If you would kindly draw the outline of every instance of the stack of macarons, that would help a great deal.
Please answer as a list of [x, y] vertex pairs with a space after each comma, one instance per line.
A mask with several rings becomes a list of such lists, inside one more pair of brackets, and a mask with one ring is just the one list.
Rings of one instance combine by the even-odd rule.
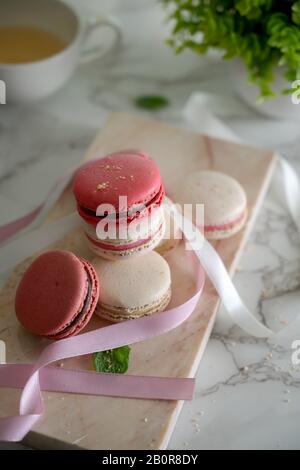
[[[104, 319], [114, 322], [137, 318], [164, 310], [171, 299], [171, 275], [168, 263], [161, 255], [175, 247], [182, 234], [170, 218], [169, 211], [165, 213], [164, 206], [173, 204], [165, 195], [165, 190], [158, 166], [147, 154], [137, 151], [122, 151], [86, 163], [74, 174], [73, 189], [79, 215], [82, 221], [85, 239], [91, 250], [97, 255], [91, 263], [67, 251], [49, 251], [39, 256], [25, 273], [17, 289], [15, 304], [17, 318], [29, 332], [55, 340], [69, 337], [78, 333], [86, 326], [94, 312]], [[187, 179], [180, 203], [203, 204], [205, 210], [204, 231], [206, 238], [219, 239], [231, 236], [244, 226], [247, 216], [247, 204], [245, 192], [236, 180], [221, 173], [204, 171], [194, 173]]]
[[104, 258], [112, 260], [128, 258], [136, 254], [144, 254], [155, 248], [163, 238], [165, 227], [165, 221], [162, 207], [165, 191], [158, 166], [149, 156], [141, 152], [125, 151], [109, 155], [100, 159], [90, 161], [78, 170], [74, 178], [73, 190], [77, 203], [78, 212], [83, 222], [86, 239], [91, 249], [98, 255]]
[[159, 169], [155, 161], [142, 151], [122, 151], [87, 163], [76, 172], [73, 183], [73, 189], [77, 204], [78, 213], [82, 221], [85, 238], [90, 248], [97, 256], [93, 262], [96, 271], [100, 280], [100, 295], [96, 313], [103, 318], [116, 322], [151, 314], [163, 310], [171, 299], [171, 278], [169, 265], [161, 255], [154, 251], [163, 240], [166, 227], [163, 205], [165, 190]]

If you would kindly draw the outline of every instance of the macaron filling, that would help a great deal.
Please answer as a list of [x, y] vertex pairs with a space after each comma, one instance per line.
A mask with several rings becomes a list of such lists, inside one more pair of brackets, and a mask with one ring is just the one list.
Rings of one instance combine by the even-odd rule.
[[99, 302], [95, 312], [108, 320], [118, 322], [138, 318], [142, 316], [152, 315], [152, 314], [163, 310], [168, 304], [171, 298], [171, 287], [166, 292], [161, 298], [157, 300], [152, 303], [137, 307], [133, 308], [126, 308], [117, 306], [113, 306], [106, 304], [102, 302]]
[[224, 224], [216, 225], [211, 225], [213, 224], [208, 225], [204, 225], [204, 230], [207, 231], [212, 231], [225, 230], [230, 229], [234, 227], [238, 224], [243, 221], [247, 214], [247, 210], [245, 209], [236, 219], [230, 222]]
[[133, 241], [129, 243], [123, 244], [118, 244], [106, 243], [102, 241], [96, 240], [86, 233], [85, 235], [92, 244], [104, 250], [120, 251], [127, 250], [141, 246], [145, 245], [146, 244], [158, 235], [161, 231], [164, 224], [162, 223], [157, 230], [148, 237], [145, 239], [141, 239]]
[[[150, 215], [151, 211], [161, 205], [165, 194], [165, 189], [163, 185], [161, 185], [158, 192], [149, 200], [145, 202], [139, 202], [130, 207], [126, 211], [122, 207], [119, 213], [117, 210], [119, 208], [116, 208], [116, 213], [110, 215], [115, 217], [117, 224], [119, 219], [125, 219], [129, 222], [135, 219], [149, 215]], [[95, 226], [105, 217], [110, 217], [109, 213], [103, 216], [97, 216], [96, 211], [86, 207], [79, 203], [78, 202], [77, 208], [79, 215], [88, 223]]]

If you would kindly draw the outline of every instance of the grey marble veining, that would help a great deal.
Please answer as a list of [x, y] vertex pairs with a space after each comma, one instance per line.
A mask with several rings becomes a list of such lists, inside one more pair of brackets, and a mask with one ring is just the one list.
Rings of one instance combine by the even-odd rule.
[[[275, 147], [300, 171], [300, 124], [267, 120], [251, 111], [236, 98], [232, 79], [234, 71], [230, 63], [223, 63], [212, 57], [201, 59], [189, 53], [176, 58], [163, 41], [168, 34], [168, 26], [163, 24], [163, 15], [159, 6], [154, 0], [139, 2], [133, 0], [117, 1], [102, 4], [106, 12], [118, 15], [124, 30], [124, 41], [121, 49], [104, 60], [79, 69], [69, 85], [52, 97], [33, 106], [20, 107], [0, 106], [0, 206], [1, 222], [5, 223], [32, 208], [44, 197], [54, 180], [63, 172], [77, 164], [95, 132], [102, 124], [108, 111], [123, 110], [137, 112], [133, 102], [136, 96], [147, 93], [158, 93], [169, 97], [171, 106], [153, 115], [158, 119], [184, 125], [181, 109], [191, 92], [201, 90], [215, 95], [217, 111], [222, 117], [224, 107], [233, 111], [225, 122], [245, 140], [255, 145]], [[291, 349], [271, 346], [266, 340], [249, 337], [231, 323], [221, 308], [216, 326], [198, 371], [195, 400], [185, 404], [170, 444], [171, 449], [201, 449], [270, 448], [279, 449], [300, 448], [299, 431], [300, 400], [300, 367], [291, 364]], [[275, 330], [282, 328], [299, 312], [300, 282], [300, 244], [298, 234], [275, 191], [271, 190], [263, 206], [234, 280], [241, 295], [251, 310], [267, 325]], [[98, 2], [89, 2], [88, 14], [102, 9]]]

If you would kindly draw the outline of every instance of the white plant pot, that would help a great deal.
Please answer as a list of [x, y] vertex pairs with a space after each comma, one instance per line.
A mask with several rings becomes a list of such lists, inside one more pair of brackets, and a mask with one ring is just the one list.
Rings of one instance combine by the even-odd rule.
[[235, 88], [238, 94], [242, 99], [245, 102], [253, 109], [262, 114], [272, 118], [294, 120], [300, 120], [300, 104], [293, 103], [292, 98], [292, 94], [288, 95], [280, 95], [280, 92], [284, 89], [291, 87], [291, 83], [290, 83], [282, 77], [283, 71], [278, 68], [278, 72], [275, 71], [275, 81], [273, 87], [275, 92], [279, 93], [277, 97], [266, 99], [263, 103], [258, 103], [257, 100], [259, 93], [258, 87], [248, 81], [246, 72], [244, 66], [239, 62], [236, 66], [237, 70]]

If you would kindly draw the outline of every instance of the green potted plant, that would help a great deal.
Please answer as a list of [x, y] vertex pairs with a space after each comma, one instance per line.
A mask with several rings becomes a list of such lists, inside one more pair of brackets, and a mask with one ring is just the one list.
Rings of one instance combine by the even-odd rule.
[[205, 54], [212, 48], [222, 51], [224, 60], [238, 58], [240, 63], [244, 64], [243, 70], [247, 72], [248, 81], [257, 87], [250, 88], [240, 76], [238, 87], [240, 94], [250, 105], [259, 106], [262, 111], [270, 115], [281, 117], [300, 116], [300, 106], [295, 106], [298, 100], [300, 85], [300, 0], [160, 0], [168, 7], [169, 17], [173, 22], [172, 36], [168, 41], [178, 54], [185, 49], [190, 49], [199, 54]]

